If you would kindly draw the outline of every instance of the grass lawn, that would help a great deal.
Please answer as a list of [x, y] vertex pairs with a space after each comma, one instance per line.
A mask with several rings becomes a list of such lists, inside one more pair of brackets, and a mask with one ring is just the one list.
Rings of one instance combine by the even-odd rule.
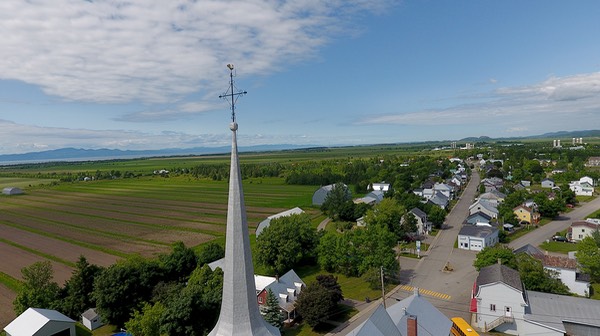
[[540, 246], [542, 249], [550, 252], [554, 252], [566, 254], [571, 251], [576, 251], [577, 249], [577, 244], [566, 242], [548, 241], [550, 242], [543, 242]]
[[516, 230], [511, 234], [507, 236], [507, 243], [516, 239], [536, 229], [534, 228], [536, 227], [530, 226], [528, 228], [524, 226], [525, 227], [519, 228], [521, 229]]
[[[333, 273], [333, 275], [337, 277], [343, 293], [343, 297], [360, 301], [364, 301], [367, 297], [373, 300], [381, 297], [381, 290], [374, 290], [370, 289], [367, 281], [360, 277], [348, 277], [342, 274]], [[295, 268], [295, 271], [298, 275], [307, 285], [315, 281], [317, 276], [321, 274], [332, 274], [323, 270], [317, 265], [313, 265], [309, 266], [302, 266]], [[391, 290], [394, 286], [393, 283], [385, 286], [387, 290]]]
[[596, 283], [591, 285], [593, 289], [593, 291], [592, 289], [593, 295], [590, 297], [593, 299], [600, 300], [600, 283]]
[[[323, 335], [333, 330], [336, 326], [332, 324], [327, 323], [323, 323], [316, 326], [314, 330], [306, 323], [302, 322], [294, 327], [288, 329], [284, 329], [282, 335], [287, 336], [300, 336], [319, 335]], [[336, 310], [336, 314], [332, 316], [330, 320], [338, 322], [344, 322], [349, 320], [353, 316], [358, 313], [357, 309], [341, 304], [339, 304]]]
[[592, 213], [585, 217], [588, 218], [600, 218], [600, 209]]
[[596, 196], [576, 196], [576, 198], [580, 203], [583, 202], [588, 202], [596, 198], [594, 197]]

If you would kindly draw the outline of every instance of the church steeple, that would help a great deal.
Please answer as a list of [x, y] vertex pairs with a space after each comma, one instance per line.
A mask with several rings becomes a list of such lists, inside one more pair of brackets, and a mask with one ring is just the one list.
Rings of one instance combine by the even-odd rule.
[[230, 87], [226, 93], [220, 96], [222, 98], [231, 99], [232, 120], [230, 127], [232, 134], [232, 142], [228, 205], [224, 267], [224, 278], [221, 310], [217, 324], [208, 336], [258, 335], [263, 336], [280, 336], [279, 330], [265, 321], [258, 308], [253, 266], [249, 238], [248, 228], [237, 148], [237, 133], [238, 125], [235, 119], [235, 102], [238, 97], [247, 92], [243, 91], [234, 92], [233, 73], [233, 65], [227, 64], [230, 71]]

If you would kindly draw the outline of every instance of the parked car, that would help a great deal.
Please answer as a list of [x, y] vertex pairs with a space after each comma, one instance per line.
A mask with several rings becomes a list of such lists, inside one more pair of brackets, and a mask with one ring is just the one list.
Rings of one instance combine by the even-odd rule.
[[552, 239], [554, 241], [563, 242], [567, 242], [567, 238], [563, 236], [553, 236]]

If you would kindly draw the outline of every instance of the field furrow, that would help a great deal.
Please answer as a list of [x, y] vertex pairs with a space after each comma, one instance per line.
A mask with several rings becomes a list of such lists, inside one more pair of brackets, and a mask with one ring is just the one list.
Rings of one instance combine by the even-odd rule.
[[[0, 242], [0, 256], [2, 256], [2, 262], [0, 262], [0, 271], [20, 280], [23, 280], [21, 269], [39, 261], [47, 261], [49, 260], [40, 256], [7, 244]], [[72, 268], [63, 264], [54, 261], [50, 261], [54, 271], [54, 280], [61, 285], [70, 278], [73, 270]]]
[[16, 316], [13, 309], [13, 302], [16, 297], [16, 293], [14, 292], [4, 285], [0, 283], [0, 329], [2, 329], [12, 321]]
[[2, 226], [0, 233], [0, 238], [2, 238], [35, 250], [67, 260], [74, 263], [79, 259], [80, 255], [85, 256], [89, 263], [103, 266], [108, 266], [116, 262], [119, 258], [116, 256], [86, 248], [62, 241], [12, 227], [8, 226]]

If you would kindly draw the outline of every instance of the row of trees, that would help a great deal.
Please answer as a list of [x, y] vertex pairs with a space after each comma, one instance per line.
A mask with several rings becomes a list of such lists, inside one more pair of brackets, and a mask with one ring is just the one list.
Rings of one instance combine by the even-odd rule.
[[[219, 244], [208, 244], [197, 254], [179, 242], [174, 245], [171, 253], [162, 255], [156, 261], [135, 257], [121, 261], [107, 268], [103, 268], [89, 264], [84, 257], [80, 258], [71, 277], [62, 288], [52, 281], [53, 274], [51, 264], [47, 262], [36, 263], [22, 270], [24, 283], [14, 302], [15, 313], [20, 314], [29, 307], [37, 307], [55, 309], [78, 321], [82, 312], [91, 307], [96, 307], [106, 322], [119, 326], [125, 326], [140, 335], [158, 335], [158, 333], [145, 333], [160, 327], [160, 334], [177, 335], [194, 335], [206, 333], [216, 322], [221, 300], [223, 274], [219, 268], [213, 272], [206, 264], [224, 256], [224, 249]], [[203, 319], [196, 318], [203, 315]]]

